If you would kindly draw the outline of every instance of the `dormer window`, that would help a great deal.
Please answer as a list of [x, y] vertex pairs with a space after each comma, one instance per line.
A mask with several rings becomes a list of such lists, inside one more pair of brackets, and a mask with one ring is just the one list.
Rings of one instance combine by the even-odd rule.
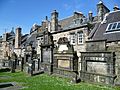
[[117, 29], [120, 29], [120, 21], [117, 26]]
[[112, 30], [116, 29], [117, 23], [114, 23], [112, 29]]
[[107, 31], [108, 29], [108, 31], [111, 30], [112, 26], [112, 24], [109, 24]]
[[106, 31], [109, 32], [113, 31], [117, 31], [120, 30], [120, 22], [116, 22], [108, 24]]

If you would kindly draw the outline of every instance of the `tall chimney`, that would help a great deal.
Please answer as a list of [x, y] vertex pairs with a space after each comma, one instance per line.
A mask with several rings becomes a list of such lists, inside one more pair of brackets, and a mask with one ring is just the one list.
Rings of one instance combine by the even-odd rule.
[[58, 30], [58, 13], [55, 9], [51, 14], [51, 32], [56, 32], [54, 31]]
[[22, 28], [18, 27], [17, 29], [16, 27], [16, 31], [15, 40], [15, 48], [20, 48], [21, 42], [21, 32]]
[[89, 11], [88, 16], [90, 22], [92, 22], [93, 18], [93, 14], [92, 11]]
[[104, 17], [105, 14], [111, 11], [103, 4], [102, 0], [100, 0], [98, 4], [97, 5], [97, 9], [98, 21], [102, 21]]

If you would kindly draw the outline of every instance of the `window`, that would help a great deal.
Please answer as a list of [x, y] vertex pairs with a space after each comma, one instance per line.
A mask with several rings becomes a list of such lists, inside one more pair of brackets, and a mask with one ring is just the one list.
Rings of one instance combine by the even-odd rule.
[[84, 39], [83, 34], [83, 32], [78, 32], [78, 44], [83, 44], [83, 39], [84, 41], [83, 37]]
[[116, 29], [116, 27], [117, 23], [114, 23], [112, 29]]
[[71, 33], [70, 36], [70, 40], [71, 44], [75, 45], [75, 33]]
[[106, 30], [107, 31], [116, 31], [120, 30], [120, 22], [116, 22], [108, 24], [108, 26]]
[[111, 30], [113, 24], [109, 24], [107, 31], [108, 29], [108, 31]]
[[117, 26], [117, 29], [120, 29], [120, 21]]

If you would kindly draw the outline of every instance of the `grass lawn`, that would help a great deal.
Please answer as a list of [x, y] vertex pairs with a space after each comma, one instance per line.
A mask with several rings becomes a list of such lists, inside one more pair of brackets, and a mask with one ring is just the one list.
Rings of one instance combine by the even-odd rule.
[[[0, 83], [5, 82], [16, 82], [21, 86], [25, 87], [25, 88], [21, 90], [120, 90], [120, 87], [115, 87], [95, 85], [90, 84], [86, 83], [80, 83], [76, 84], [70, 83], [68, 79], [56, 77], [55, 76], [51, 76], [44, 74], [33, 76], [32, 77], [22, 72], [11, 73], [9, 72], [0, 72]], [[3, 78], [4, 77], [6, 78]]]

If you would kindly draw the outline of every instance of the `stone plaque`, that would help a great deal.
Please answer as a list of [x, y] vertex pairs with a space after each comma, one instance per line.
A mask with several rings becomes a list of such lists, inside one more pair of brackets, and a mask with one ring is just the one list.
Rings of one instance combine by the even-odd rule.
[[68, 60], [58, 60], [58, 68], [70, 68], [70, 61]]
[[103, 62], [87, 62], [87, 71], [91, 73], [101, 74], [106, 75], [107, 73], [107, 66], [108, 68], [107, 63]]
[[45, 49], [47, 48], [43, 49], [43, 62], [48, 62], [46, 63], [50, 62], [51, 57], [51, 53], [50, 48]]

